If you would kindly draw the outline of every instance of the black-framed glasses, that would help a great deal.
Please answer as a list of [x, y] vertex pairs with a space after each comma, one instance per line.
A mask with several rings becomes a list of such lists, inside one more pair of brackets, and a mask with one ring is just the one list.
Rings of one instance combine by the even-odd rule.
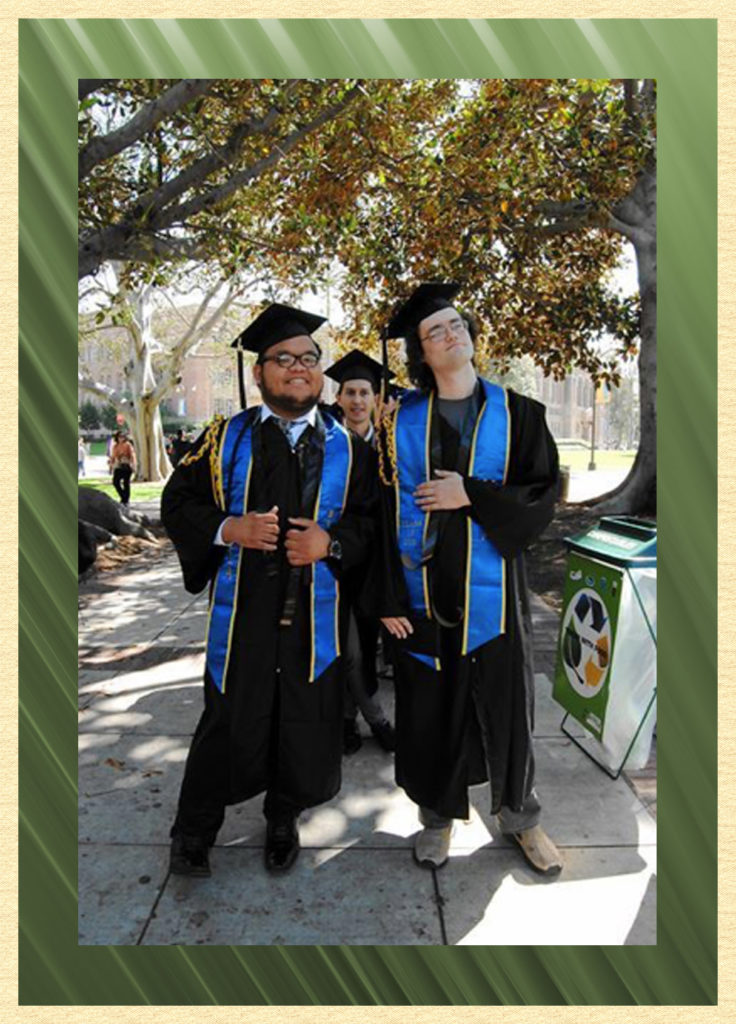
[[307, 369], [314, 369], [320, 361], [321, 356], [313, 351], [308, 351], [299, 355], [287, 352], [281, 352], [276, 355], [270, 356], [264, 356], [261, 362], [264, 363], [268, 361], [275, 362], [281, 369], [291, 369], [297, 362], [303, 367]]
[[433, 343], [443, 340], [448, 332], [454, 337], [458, 337], [464, 332], [468, 330], [468, 323], [465, 319], [459, 318], [454, 318], [445, 323], [437, 325], [428, 331], [422, 340], [429, 341]]

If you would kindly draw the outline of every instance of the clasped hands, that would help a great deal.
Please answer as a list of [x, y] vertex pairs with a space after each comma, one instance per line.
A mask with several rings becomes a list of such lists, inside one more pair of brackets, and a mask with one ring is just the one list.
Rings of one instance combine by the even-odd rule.
[[[234, 516], [227, 520], [223, 526], [222, 539], [227, 544], [235, 543], [242, 547], [272, 552], [276, 551], [280, 534], [278, 514], [278, 507], [275, 506], [265, 513], [249, 512], [241, 516]], [[288, 521], [294, 528], [287, 530], [285, 537], [285, 546], [288, 563], [293, 566], [306, 566], [327, 557], [331, 538], [329, 534], [313, 520], [301, 517], [291, 517]]]
[[[419, 485], [413, 494], [417, 506], [425, 512], [430, 512], [459, 509], [470, 505], [470, 500], [465, 489], [463, 478], [458, 472], [438, 469], [434, 472], [439, 479], [428, 481]], [[388, 631], [397, 639], [407, 639], [413, 632], [413, 628], [408, 618], [402, 617], [386, 617], [381, 620]]]

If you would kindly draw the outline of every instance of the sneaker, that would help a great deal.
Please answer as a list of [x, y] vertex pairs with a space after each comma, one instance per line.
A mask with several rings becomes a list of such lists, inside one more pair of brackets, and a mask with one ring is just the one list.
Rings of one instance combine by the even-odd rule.
[[362, 738], [358, 729], [355, 719], [344, 719], [343, 738], [343, 753], [346, 755], [351, 755], [357, 752], [362, 746]]
[[196, 877], [210, 877], [211, 873], [209, 861], [209, 844], [205, 839], [199, 836], [188, 836], [180, 834], [175, 834], [172, 839], [170, 850], [170, 870], [172, 874], [185, 875]]
[[420, 831], [415, 838], [413, 854], [416, 861], [420, 866], [431, 868], [440, 868], [447, 862], [453, 826], [451, 824], [440, 828], [425, 828]]
[[370, 725], [371, 732], [384, 751], [391, 752], [395, 751], [396, 745], [395, 731], [393, 726], [386, 720]]
[[270, 819], [267, 823], [266, 839], [264, 851], [265, 863], [267, 870], [274, 873], [285, 872], [291, 868], [297, 859], [300, 849], [299, 835], [295, 817]]
[[536, 825], [532, 828], [511, 834], [513, 839], [518, 843], [525, 858], [532, 868], [539, 873], [549, 877], [555, 876], [561, 872], [563, 864], [560, 852], [541, 826]]

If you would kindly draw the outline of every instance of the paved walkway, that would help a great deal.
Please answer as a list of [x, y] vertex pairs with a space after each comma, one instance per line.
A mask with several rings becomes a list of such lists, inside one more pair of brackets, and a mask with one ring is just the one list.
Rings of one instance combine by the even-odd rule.
[[[543, 822], [564, 852], [565, 869], [557, 881], [540, 880], [490, 820], [484, 786], [473, 790], [471, 820], [456, 824], [449, 863], [440, 872], [417, 868], [411, 857], [412, 837], [419, 827], [414, 806], [393, 783], [393, 761], [364, 730], [363, 749], [345, 760], [343, 787], [333, 802], [303, 813], [300, 827], [303, 849], [295, 868], [283, 878], [267, 875], [261, 858], [265, 829], [258, 799], [230, 808], [212, 855], [213, 878], [200, 880], [168, 875], [168, 835], [189, 742], [200, 711], [206, 601], [184, 593], [175, 556], [170, 551], [152, 563], [144, 559], [119, 575], [99, 574], [81, 588], [79, 619], [79, 944], [168, 945], [431, 944], [654, 944], [656, 940], [656, 820], [647, 805], [657, 794], [635, 790], [624, 776], [613, 782], [559, 731], [563, 713], [550, 697], [557, 629], [557, 617], [537, 598], [534, 605], [538, 675], [536, 741], [538, 788], [544, 807]], [[385, 682], [380, 696], [387, 707], [393, 707], [391, 685]]]

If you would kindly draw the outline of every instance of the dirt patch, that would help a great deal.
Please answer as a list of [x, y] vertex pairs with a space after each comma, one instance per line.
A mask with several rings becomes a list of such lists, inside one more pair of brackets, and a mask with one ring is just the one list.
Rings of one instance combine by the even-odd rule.
[[601, 515], [595, 505], [571, 504], [558, 504], [553, 521], [547, 528], [539, 539], [528, 548], [525, 557], [529, 588], [557, 612], [561, 611], [567, 553], [567, 548], [564, 542], [565, 538], [572, 537], [588, 530], [599, 522]]

